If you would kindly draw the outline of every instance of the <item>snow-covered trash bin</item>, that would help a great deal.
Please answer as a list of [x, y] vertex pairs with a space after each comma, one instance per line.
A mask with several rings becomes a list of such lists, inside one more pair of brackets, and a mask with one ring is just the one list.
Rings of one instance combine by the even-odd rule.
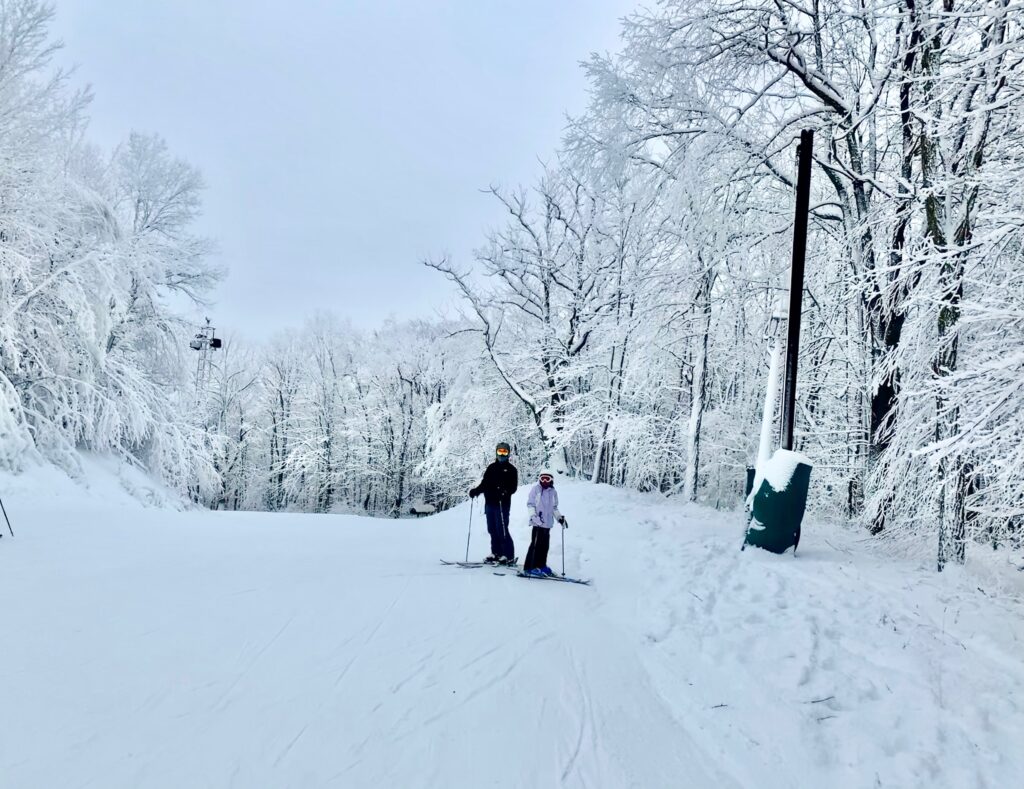
[[780, 449], [757, 471], [749, 503], [752, 514], [745, 536], [744, 545], [753, 545], [781, 555], [791, 547], [795, 549], [800, 539], [801, 525], [806, 506], [812, 465], [808, 458], [800, 453]]

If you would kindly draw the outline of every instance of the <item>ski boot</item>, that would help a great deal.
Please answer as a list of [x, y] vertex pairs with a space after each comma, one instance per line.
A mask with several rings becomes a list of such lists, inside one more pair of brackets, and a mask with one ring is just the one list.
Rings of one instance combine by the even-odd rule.
[[494, 565], [499, 563], [499, 559], [492, 554], [487, 556], [483, 561], [483, 564]]
[[551, 577], [555, 575], [551, 568], [546, 566], [539, 568], [539, 569], [542, 574], [547, 577]]

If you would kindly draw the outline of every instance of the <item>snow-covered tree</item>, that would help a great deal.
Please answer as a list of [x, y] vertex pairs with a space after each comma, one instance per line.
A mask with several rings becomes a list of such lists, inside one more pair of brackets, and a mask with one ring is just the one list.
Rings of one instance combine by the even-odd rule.
[[27, 453], [36, 453], [75, 472], [78, 448], [112, 451], [151, 470], [183, 491], [213, 488], [216, 479], [199, 425], [190, 411], [186, 365], [180, 355], [185, 327], [167, 303], [176, 293], [199, 301], [219, 273], [206, 261], [210, 245], [189, 230], [198, 210], [202, 182], [193, 168], [170, 155], [160, 138], [134, 134], [108, 158], [83, 140], [89, 95], [70, 88], [68, 76], [50, 64], [57, 46], [48, 41], [52, 7], [34, 0], [11, 0], [0, 5], [0, 315], [0, 390], [4, 401], [5, 463], [16, 466]]

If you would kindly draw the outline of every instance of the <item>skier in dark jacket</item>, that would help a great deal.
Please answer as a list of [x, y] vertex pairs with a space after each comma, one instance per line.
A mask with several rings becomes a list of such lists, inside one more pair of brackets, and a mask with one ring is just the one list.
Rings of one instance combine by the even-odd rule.
[[487, 467], [480, 484], [469, 491], [470, 497], [474, 498], [483, 493], [485, 501], [485, 514], [491, 541], [491, 554], [483, 561], [487, 563], [514, 564], [515, 560], [514, 543], [509, 531], [509, 517], [511, 498], [518, 486], [518, 471], [509, 461], [510, 446], [503, 442], [496, 446], [496, 460]]

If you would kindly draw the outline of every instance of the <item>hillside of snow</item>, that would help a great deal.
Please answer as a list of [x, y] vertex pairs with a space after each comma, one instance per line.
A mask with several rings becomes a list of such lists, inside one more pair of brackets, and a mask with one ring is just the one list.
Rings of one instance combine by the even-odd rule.
[[[937, 575], [925, 564], [882, 558], [842, 528], [807, 523], [798, 558], [740, 550], [740, 517], [601, 486], [560, 481], [561, 509], [571, 521], [565, 549], [567, 573], [595, 579], [591, 587], [496, 576], [491, 569], [452, 569], [437, 560], [463, 558], [470, 504], [423, 520], [176, 510], [143, 480], [96, 466], [84, 489], [43, 468], [2, 480], [2, 494], [17, 535], [0, 539], [0, 786], [13, 788], [350, 787], [1007, 787], [1024, 785], [1024, 607], [1014, 589], [965, 570]], [[526, 548], [525, 489], [513, 503], [513, 532], [521, 556]], [[476, 504], [471, 557], [488, 552], [480, 504]], [[550, 565], [560, 569], [560, 542], [554, 534]]]

